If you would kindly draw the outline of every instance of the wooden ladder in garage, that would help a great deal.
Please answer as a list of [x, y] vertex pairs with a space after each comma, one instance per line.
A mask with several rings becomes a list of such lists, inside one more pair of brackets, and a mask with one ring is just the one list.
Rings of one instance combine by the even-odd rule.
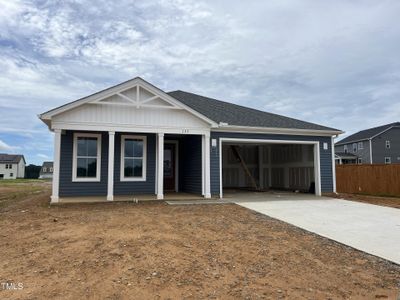
[[240, 155], [239, 147], [234, 145], [231, 145], [231, 148], [234, 154], [237, 158], [241, 164], [242, 167], [245, 172], [245, 173], [250, 179], [253, 186], [256, 190], [260, 190], [260, 189], [255, 179], [248, 168], [241, 154]]

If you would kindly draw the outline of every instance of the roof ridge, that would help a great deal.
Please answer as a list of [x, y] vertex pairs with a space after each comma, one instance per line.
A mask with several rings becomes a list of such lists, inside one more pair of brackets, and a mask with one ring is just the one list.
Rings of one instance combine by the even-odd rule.
[[[194, 93], [181, 90], [177, 90], [173, 91], [167, 92], [167, 94], [175, 92], [181, 92], [197, 96], [205, 98], [223, 103], [227, 103], [228, 104], [233, 105], [247, 109], [253, 110], [274, 115], [281, 116], [281, 115], [265, 111], [259, 109], [253, 108], [238, 104], [214, 98], [209, 97]], [[290, 118], [289, 116], [288, 118]], [[295, 120], [297, 120], [296, 118]], [[301, 121], [300, 119], [299, 121]], [[303, 120], [302, 122], [304, 122]]]

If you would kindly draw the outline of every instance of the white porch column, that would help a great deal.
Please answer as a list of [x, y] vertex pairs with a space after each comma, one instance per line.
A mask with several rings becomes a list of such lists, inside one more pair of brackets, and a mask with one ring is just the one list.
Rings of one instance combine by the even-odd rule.
[[114, 177], [114, 158], [115, 138], [115, 132], [113, 131], [109, 131], [109, 139], [108, 160], [108, 175], [107, 196], [107, 200], [109, 201], [113, 201], [113, 197]]
[[164, 197], [163, 191], [165, 190], [163, 189], [164, 173], [164, 133], [158, 133], [157, 138], [157, 154], [158, 159], [157, 164], [157, 199], [162, 200]]
[[315, 185], [316, 196], [321, 196], [321, 182], [320, 163], [320, 149], [319, 142], [314, 145], [314, 159]]
[[207, 198], [211, 198], [210, 183], [210, 133], [206, 133], [203, 140], [204, 142], [204, 154], [205, 152], [204, 159], [204, 170], [205, 168], [204, 177], [204, 197]]
[[336, 165], [335, 161], [334, 144], [334, 138], [332, 135], [331, 142], [331, 149], [332, 165], [332, 169], [333, 187], [333, 193], [336, 193]]
[[54, 132], [55, 133], [54, 138], [54, 156], [53, 173], [52, 190], [51, 203], [55, 203], [59, 202], [59, 186], [60, 164], [60, 159], [61, 137], [61, 130], [59, 129], [55, 129]]

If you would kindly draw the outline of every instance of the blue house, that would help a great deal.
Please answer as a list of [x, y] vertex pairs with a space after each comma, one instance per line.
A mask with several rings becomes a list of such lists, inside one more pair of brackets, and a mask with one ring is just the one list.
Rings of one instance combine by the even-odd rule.
[[51, 202], [61, 202], [69, 197], [90, 197], [106, 201], [133, 199], [164, 199], [165, 195], [184, 193], [208, 198], [223, 197], [225, 189], [255, 189], [263, 191], [273, 189], [296, 190], [313, 192], [318, 195], [335, 191], [334, 147], [333, 137], [343, 132], [336, 129], [261, 111], [181, 91], [165, 92], [140, 78], [130, 80], [43, 113], [39, 117], [55, 135], [54, 144], [53, 188]]

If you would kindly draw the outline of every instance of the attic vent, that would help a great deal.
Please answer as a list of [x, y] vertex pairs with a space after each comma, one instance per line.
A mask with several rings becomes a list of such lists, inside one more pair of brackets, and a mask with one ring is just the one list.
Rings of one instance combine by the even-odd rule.
[[222, 126], [228, 126], [228, 123], [224, 122], [219, 122], [219, 125]]

